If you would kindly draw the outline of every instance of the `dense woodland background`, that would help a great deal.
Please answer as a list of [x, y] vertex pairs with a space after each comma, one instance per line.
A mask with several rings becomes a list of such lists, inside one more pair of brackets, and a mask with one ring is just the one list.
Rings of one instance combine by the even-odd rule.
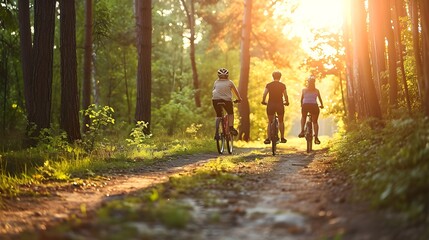
[[[113, 107], [115, 120], [131, 125], [140, 120], [150, 123], [146, 132], [173, 134], [183, 132], [194, 123], [209, 131], [213, 115], [210, 102], [212, 84], [216, 77], [216, 68], [227, 67], [245, 99], [240, 106], [240, 137], [245, 140], [259, 139], [264, 123], [264, 109], [258, 104], [261, 93], [273, 70], [283, 70], [283, 81], [288, 85], [293, 105], [298, 105], [299, 92], [309, 74], [317, 75], [322, 92], [331, 113], [347, 116], [350, 121], [372, 117], [380, 119], [405, 111], [409, 114], [423, 112], [427, 115], [427, 74], [426, 3], [422, 1], [347, 1], [343, 33], [333, 33], [326, 29], [314, 29], [313, 55], [299, 49], [301, 39], [290, 37], [287, 27], [291, 22], [290, 15], [298, 5], [300, 1], [244, 1], [166, 1], [142, 2], [122, 1], [51, 1], [3, 1], [1, 10], [2, 74], [2, 133], [4, 137], [28, 129], [28, 123], [35, 124], [37, 130], [58, 125], [67, 132], [70, 141], [82, 138], [79, 129], [86, 133], [89, 120], [80, 112], [91, 104]], [[297, 112], [299, 108], [291, 108], [291, 112]]]
[[[290, 129], [292, 120], [300, 115], [299, 96], [309, 74], [317, 76], [317, 86], [321, 91], [326, 108], [321, 114], [334, 116], [342, 134], [335, 146], [349, 168], [362, 170], [361, 179], [377, 181], [376, 190], [381, 194], [380, 201], [403, 199], [417, 213], [428, 212], [428, 169], [429, 65], [429, 2], [425, 0], [345, 0], [343, 29], [338, 32], [327, 29], [311, 29], [313, 38], [303, 40], [312, 42], [310, 51], [301, 48], [301, 39], [291, 33], [292, 15], [301, 1], [249, 0], [180, 0], [131, 1], [127, 0], [93, 0], [80, 1], [66, 0], [20, 1], [2, 0], [0, 11], [0, 42], [1, 150], [11, 159], [22, 159], [5, 152], [46, 144], [82, 148], [87, 152], [103, 149], [111, 154], [127, 145], [150, 148], [143, 144], [151, 136], [182, 136], [192, 139], [210, 139], [213, 134], [214, 114], [211, 104], [211, 91], [218, 67], [229, 68], [231, 79], [236, 83], [244, 100], [236, 109], [241, 139], [246, 141], [263, 139], [266, 123], [265, 108], [259, 104], [265, 84], [271, 80], [271, 72], [278, 69], [283, 73], [282, 79], [287, 85], [291, 106], [287, 108], [286, 124]], [[399, 173], [405, 179], [396, 183], [399, 168], [410, 170]], [[365, 182], [363, 186], [371, 186], [371, 182]]]

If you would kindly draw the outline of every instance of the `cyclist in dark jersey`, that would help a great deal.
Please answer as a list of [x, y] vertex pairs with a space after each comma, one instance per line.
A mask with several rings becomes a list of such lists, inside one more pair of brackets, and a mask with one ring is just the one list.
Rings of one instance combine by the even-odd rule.
[[[288, 106], [289, 104], [286, 86], [284, 83], [280, 82], [281, 76], [282, 76], [280, 71], [275, 71], [272, 73], [273, 81], [267, 84], [263, 94], [262, 100], [262, 104], [267, 104], [267, 112], [268, 120], [267, 135], [269, 136], [270, 128], [270, 124], [273, 120], [276, 112], [277, 113], [279, 122], [279, 127], [281, 138], [281, 143], [285, 143], [288, 141], [284, 137], [284, 105]], [[267, 137], [264, 142], [266, 144], [270, 144], [271, 142], [270, 138]], [[266, 103], [266, 98], [268, 94], [269, 96], [268, 103]], [[284, 96], [284, 101], [282, 100]]]
[[315, 86], [315, 76], [310, 76], [307, 81], [308, 86], [302, 90], [301, 103], [302, 110], [301, 111], [302, 114], [301, 119], [301, 132], [298, 136], [301, 138], [305, 136], [304, 129], [306, 118], [308, 113], [311, 113], [314, 129], [315, 144], [320, 144], [320, 140], [318, 138], [319, 125], [318, 124], [318, 119], [320, 111], [318, 106], [317, 99], [319, 100], [320, 104], [320, 108], [322, 109], [324, 108], [322, 100], [320, 94], [319, 90]]

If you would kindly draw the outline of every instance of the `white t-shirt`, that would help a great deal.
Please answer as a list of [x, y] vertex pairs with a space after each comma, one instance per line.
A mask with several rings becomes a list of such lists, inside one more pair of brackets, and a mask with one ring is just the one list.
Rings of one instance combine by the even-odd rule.
[[232, 94], [231, 89], [236, 86], [234, 84], [231, 80], [227, 79], [219, 79], [214, 82], [214, 85], [212, 93], [213, 94], [212, 97], [213, 100], [221, 100], [232, 101]]

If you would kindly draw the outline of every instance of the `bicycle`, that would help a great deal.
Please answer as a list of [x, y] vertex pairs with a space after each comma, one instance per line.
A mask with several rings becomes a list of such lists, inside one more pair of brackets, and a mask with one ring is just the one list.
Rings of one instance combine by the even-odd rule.
[[313, 132], [313, 128], [312, 117], [311, 113], [307, 113], [307, 119], [304, 130], [304, 136], [306, 140], [307, 144], [307, 153], [310, 153], [312, 150]]
[[[271, 142], [272, 153], [274, 157], [276, 154], [276, 147], [279, 142], [279, 135], [278, 137], [279, 131], [279, 122], [278, 117], [276, 112], [271, 123], [270, 124], [270, 130], [269, 135]], [[267, 103], [263, 102], [262, 103], [263, 105], [267, 105]], [[287, 106], [289, 104], [283, 104]]]
[[[221, 119], [219, 126], [216, 126], [221, 129], [216, 129], [216, 133], [218, 133], [216, 136], [216, 141], [217, 149], [219, 154], [223, 154], [225, 149], [225, 142], [226, 144], [227, 150], [229, 154], [233, 154], [233, 142], [234, 138], [233, 134], [231, 134], [229, 127], [229, 125], [228, 114], [225, 114]], [[224, 106], [225, 105], [224, 101], [217, 104], [219, 105], [223, 105]], [[237, 100], [232, 103], [238, 103], [239, 101]]]
[[270, 125], [270, 136], [272, 148], [272, 153], [274, 157], [276, 154], [276, 146], [279, 142], [278, 132], [279, 130], [279, 123], [277, 114], [275, 114], [274, 118], [271, 124]]

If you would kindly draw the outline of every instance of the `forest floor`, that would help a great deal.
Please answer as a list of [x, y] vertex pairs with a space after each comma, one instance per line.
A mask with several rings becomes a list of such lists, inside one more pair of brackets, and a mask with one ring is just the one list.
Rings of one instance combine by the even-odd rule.
[[[214, 207], [219, 214], [219, 219], [214, 225], [202, 220], [198, 221], [181, 230], [158, 227], [136, 226], [142, 231], [158, 231], [154, 236], [171, 236], [164, 239], [321, 239], [404, 239], [418, 239], [411, 227], [395, 225], [395, 216], [387, 212], [371, 210], [367, 204], [352, 197], [352, 186], [342, 174], [333, 168], [333, 159], [326, 149], [319, 148], [310, 154], [305, 153], [303, 149], [288, 143], [280, 146], [279, 154], [274, 157], [270, 155], [269, 148], [237, 148], [237, 155], [253, 152], [247, 158], [263, 160], [267, 158], [275, 158], [273, 165], [264, 173], [246, 177], [242, 184], [240, 191], [219, 191], [217, 198], [224, 202], [206, 210], [190, 195], [188, 202], [194, 202], [194, 219], [203, 219], [202, 215], [212, 212]], [[31, 196], [21, 196], [16, 199], [6, 201], [5, 209], [0, 210], [0, 239], [43, 239], [43, 232], [52, 228], [73, 218], [85, 218], [89, 223], [94, 215], [92, 213], [109, 201], [120, 199], [148, 187], [168, 181], [172, 175], [191, 172], [205, 164], [218, 158], [218, 153], [177, 156], [142, 168], [113, 173], [94, 179], [60, 185], [55, 184], [51, 185], [38, 186], [34, 190], [39, 195]], [[72, 237], [80, 235], [69, 234], [67, 239], [98, 239], [93, 237]], [[162, 239], [157, 237], [136, 239]], [[31, 237], [22, 234], [23, 232], [30, 233]]]

